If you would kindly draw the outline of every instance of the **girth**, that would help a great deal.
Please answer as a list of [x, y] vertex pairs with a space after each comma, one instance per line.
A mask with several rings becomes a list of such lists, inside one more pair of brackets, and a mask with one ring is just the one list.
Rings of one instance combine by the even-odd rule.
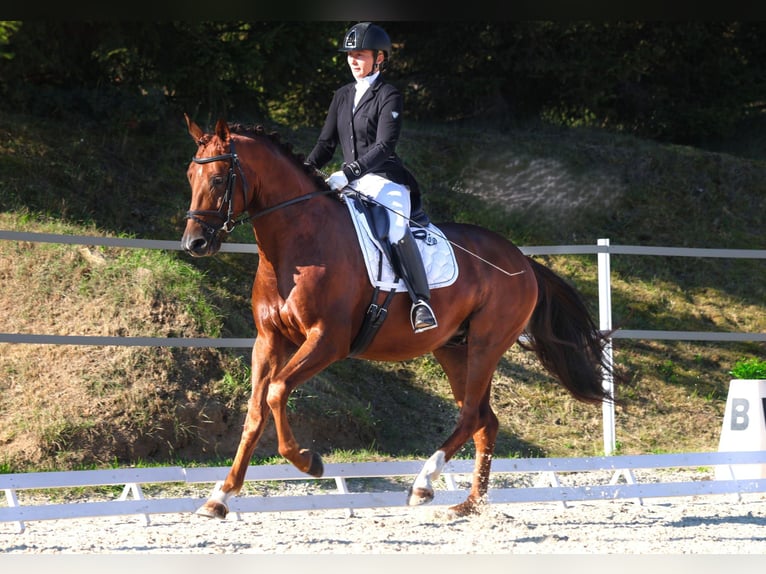
[[[351, 345], [350, 356], [360, 355], [370, 344], [387, 317], [389, 305], [396, 291], [395, 288], [388, 291], [382, 303], [378, 303], [379, 295], [381, 290], [377, 285], [373, 291], [372, 298], [359, 331]], [[365, 216], [378, 244], [387, 258], [391, 261], [391, 246], [387, 239], [389, 226], [387, 210], [383, 206], [365, 200], [357, 194], [347, 194], [345, 197], [346, 201], [351, 201], [354, 208]], [[383, 261], [381, 256], [378, 267], [378, 279], [382, 279]]]

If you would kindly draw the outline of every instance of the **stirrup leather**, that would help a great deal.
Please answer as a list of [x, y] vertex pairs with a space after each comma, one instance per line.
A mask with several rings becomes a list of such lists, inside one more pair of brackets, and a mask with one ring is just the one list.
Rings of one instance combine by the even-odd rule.
[[[417, 302], [413, 303], [410, 314], [411, 324], [414, 332], [418, 333], [438, 327], [438, 323], [434, 313], [428, 302], [420, 298]], [[428, 312], [429, 317], [422, 319], [419, 323], [416, 319], [419, 310]]]

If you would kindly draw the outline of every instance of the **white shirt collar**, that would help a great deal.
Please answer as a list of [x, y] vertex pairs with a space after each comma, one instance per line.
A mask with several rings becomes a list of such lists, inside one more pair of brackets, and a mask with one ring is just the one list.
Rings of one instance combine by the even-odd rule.
[[355, 91], [355, 95], [352, 110], [355, 110], [357, 105], [361, 99], [364, 94], [367, 90], [377, 78], [380, 72], [375, 73], [360, 79], [356, 81]]
[[376, 72], [373, 74], [369, 75], [357, 80], [356, 86], [357, 90], [365, 91], [377, 78], [381, 72]]

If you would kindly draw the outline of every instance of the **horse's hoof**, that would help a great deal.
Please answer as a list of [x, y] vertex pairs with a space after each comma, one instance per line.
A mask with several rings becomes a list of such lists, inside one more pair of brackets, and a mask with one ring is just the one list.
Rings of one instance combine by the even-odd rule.
[[432, 489], [418, 488], [410, 488], [408, 492], [408, 499], [407, 504], [410, 506], [422, 505], [431, 502], [434, 498], [434, 492]]
[[319, 478], [323, 476], [324, 470], [323, 462], [321, 456], [315, 452], [311, 452], [311, 463], [307, 473], [312, 476]]
[[468, 499], [462, 503], [449, 507], [448, 511], [451, 516], [456, 518], [460, 517], [464, 517], [482, 514], [483, 510], [487, 505], [485, 501], [477, 501], [472, 499]]
[[225, 519], [228, 513], [228, 509], [226, 505], [220, 502], [209, 500], [194, 513], [197, 515], [209, 518]]

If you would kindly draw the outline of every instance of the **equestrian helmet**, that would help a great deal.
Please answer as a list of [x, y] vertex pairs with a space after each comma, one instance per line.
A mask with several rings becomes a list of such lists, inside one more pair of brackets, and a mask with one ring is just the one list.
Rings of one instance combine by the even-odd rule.
[[346, 33], [339, 51], [346, 52], [357, 50], [364, 50], [383, 51], [387, 59], [391, 51], [392, 44], [388, 35], [384, 29], [370, 22], [364, 22], [352, 26]]

